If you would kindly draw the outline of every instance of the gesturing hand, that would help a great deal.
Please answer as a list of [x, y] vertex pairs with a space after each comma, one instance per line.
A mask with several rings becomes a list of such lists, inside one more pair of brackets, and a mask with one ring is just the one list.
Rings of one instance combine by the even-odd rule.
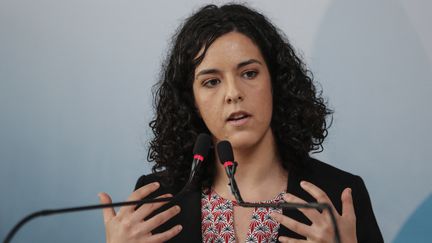
[[[334, 242], [335, 236], [330, 216], [328, 210], [321, 212], [315, 209], [301, 208], [303, 209], [299, 209], [312, 223], [310, 226], [299, 222], [293, 219], [278, 213], [273, 213], [271, 217], [289, 229], [307, 238], [305, 240], [295, 239], [283, 236], [279, 236], [279, 241], [282, 242], [298, 243], [315, 242], [325, 243]], [[342, 213], [340, 216], [333, 204], [325, 192], [311, 183], [302, 180], [301, 185], [302, 188], [316, 199], [318, 203], [327, 203], [331, 207], [336, 218], [340, 233], [342, 243], [357, 243], [356, 232], [356, 219], [351, 192], [351, 188], [346, 188], [342, 193], [341, 197], [342, 203]], [[285, 194], [283, 199], [287, 202], [300, 203], [307, 203], [303, 199], [291, 194]]]
[[[106, 233], [106, 242], [109, 243], [129, 242], [127, 243], [144, 242], [163, 242], [169, 240], [180, 232], [182, 228], [181, 225], [177, 225], [164, 232], [156, 234], [150, 232], [180, 212], [180, 206], [174, 206], [156, 215], [149, 219], [143, 220], [155, 210], [165, 204], [167, 202], [160, 202], [158, 203], [144, 204], [139, 208], [135, 210], [135, 206], [124, 206], [116, 213], [113, 208], [107, 208], [103, 209], [103, 215]], [[152, 183], [142, 187], [129, 195], [128, 200], [129, 201], [139, 200], [146, 197], [152, 192], [159, 188], [159, 183]], [[109, 195], [105, 193], [99, 193], [100, 202], [104, 204], [113, 202], [112, 201]], [[173, 195], [166, 194], [159, 197], [170, 197]]]

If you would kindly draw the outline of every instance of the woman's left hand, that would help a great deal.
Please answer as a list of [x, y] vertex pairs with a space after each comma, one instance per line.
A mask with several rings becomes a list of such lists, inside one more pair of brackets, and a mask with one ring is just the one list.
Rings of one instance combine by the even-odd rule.
[[[295, 243], [318, 242], [322, 243], [326, 242], [334, 242], [335, 236], [331, 218], [328, 210], [323, 210], [322, 214], [317, 209], [302, 208], [298, 209], [313, 223], [309, 225], [301, 223], [293, 219], [278, 213], [272, 213], [272, 218], [274, 219], [289, 229], [307, 238], [304, 240], [295, 239], [283, 236], [278, 237], [280, 242], [291, 242]], [[342, 193], [341, 197], [342, 203], [342, 213], [340, 216], [339, 214], [325, 192], [313, 184], [302, 180], [301, 187], [316, 199], [318, 203], [327, 203], [332, 209], [336, 219], [340, 234], [342, 243], [357, 243], [356, 232], [356, 218], [354, 210], [353, 201], [350, 188], [346, 188]], [[291, 194], [285, 194], [283, 199], [287, 202], [298, 203], [307, 203], [306, 201]]]

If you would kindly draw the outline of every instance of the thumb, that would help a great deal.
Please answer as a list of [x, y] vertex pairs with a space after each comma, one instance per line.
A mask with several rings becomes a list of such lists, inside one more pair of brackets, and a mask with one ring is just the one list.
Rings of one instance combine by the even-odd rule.
[[[105, 224], [111, 220], [112, 218], [116, 216], [115, 210], [111, 207], [109, 208], [104, 208], [102, 209], [103, 213], [104, 224]], [[108, 204], [112, 203], [112, 199], [111, 198], [107, 193], [103, 192], [102, 192], [98, 194], [99, 200], [101, 204]]]

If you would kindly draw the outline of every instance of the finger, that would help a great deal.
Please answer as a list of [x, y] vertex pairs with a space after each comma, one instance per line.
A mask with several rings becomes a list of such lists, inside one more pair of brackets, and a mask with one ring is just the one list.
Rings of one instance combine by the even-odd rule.
[[163, 242], [167, 241], [175, 236], [182, 231], [182, 226], [180, 225], [176, 225], [167, 231], [153, 235], [149, 238], [149, 242]]
[[[313, 222], [322, 215], [316, 209], [306, 208], [299, 208], [297, 209], [301, 212], [308, 218]], [[287, 193], [283, 195], [283, 199], [287, 202], [297, 203], [302, 204], [307, 204], [307, 202], [300, 198], [292, 194], [288, 193]]]
[[335, 212], [337, 212], [334, 207], [333, 204], [327, 195], [323, 190], [311, 183], [306, 181], [302, 181], [300, 184], [303, 189], [311, 195], [320, 203], [326, 203], [330, 205], [331, 209]]
[[341, 199], [342, 201], [342, 216], [351, 218], [355, 219], [355, 214], [352, 196], [352, 192], [351, 188], [346, 188], [342, 193]]
[[[169, 202], [157, 202], [159, 203], [154, 203], [144, 204], [135, 211], [131, 220], [134, 222], [139, 222], [143, 220], [155, 210], [159, 208]], [[158, 197], [156, 198], [167, 198], [172, 197], [172, 194], [165, 194]]]
[[[114, 217], [116, 216], [115, 210], [111, 207], [107, 208], [104, 208], [102, 209], [103, 213], [104, 225]], [[106, 193], [102, 192], [98, 194], [99, 200], [101, 204], [108, 204], [112, 203], [111, 197]]]
[[180, 207], [176, 205], [156, 215], [148, 220], [145, 221], [140, 224], [144, 225], [141, 227], [145, 227], [147, 232], [149, 232], [161, 225], [176, 215], [180, 212]]
[[281, 224], [298, 234], [302, 235], [308, 238], [309, 237], [312, 230], [310, 226], [304, 224], [297, 221], [293, 219], [278, 213], [272, 212], [271, 215], [272, 218], [277, 221]]
[[[147, 196], [151, 193], [155, 191], [159, 188], [160, 184], [158, 182], [154, 182], [146, 185], [138, 189], [132, 193], [130, 195], [127, 199], [127, 201], [134, 201], [139, 200], [146, 197]], [[121, 208], [120, 209], [118, 213], [120, 215], [133, 213], [135, 209], [136, 205], [132, 205], [130, 206], [124, 206]]]
[[291, 238], [285, 236], [281, 236], [277, 238], [279, 239], [278, 240], [283, 243], [305, 243], [308, 241], [304, 240]]

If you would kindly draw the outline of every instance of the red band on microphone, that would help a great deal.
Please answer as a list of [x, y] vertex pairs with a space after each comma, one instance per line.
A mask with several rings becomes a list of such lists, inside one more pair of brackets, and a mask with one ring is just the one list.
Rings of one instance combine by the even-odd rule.
[[204, 160], [204, 157], [198, 154], [195, 154], [194, 156], [194, 160], [195, 159], [202, 161]]
[[224, 167], [231, 166], [235, 164], [231, 161], [227, 161], [225, 162], [224, 163]]

